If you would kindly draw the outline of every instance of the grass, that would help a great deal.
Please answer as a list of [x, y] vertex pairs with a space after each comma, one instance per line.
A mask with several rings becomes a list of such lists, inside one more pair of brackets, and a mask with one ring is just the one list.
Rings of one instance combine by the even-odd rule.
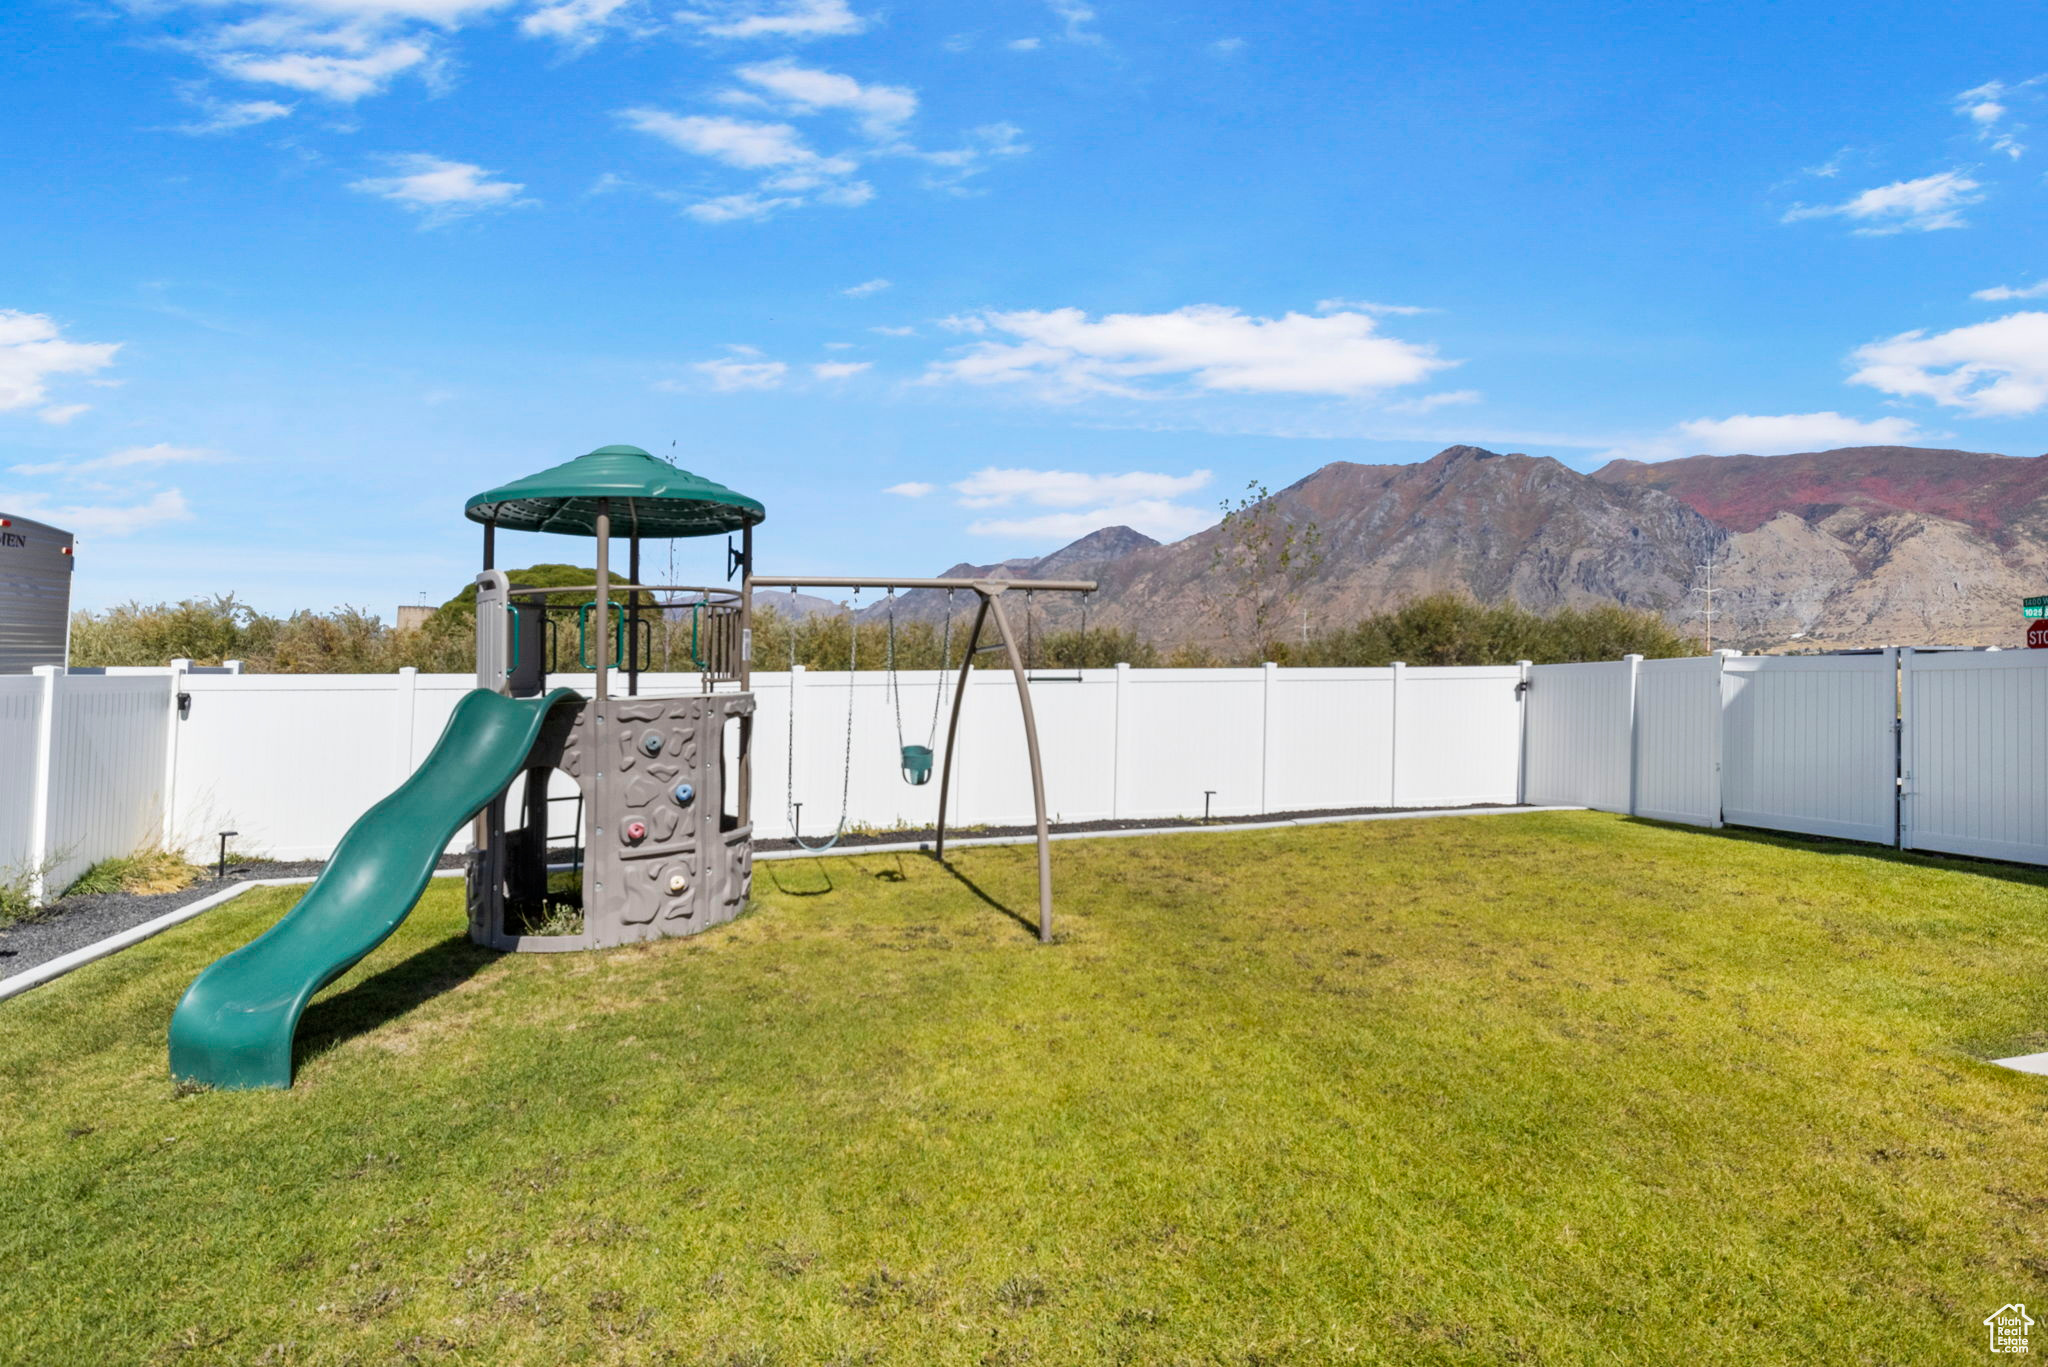
[[0, 872], [0, 928], [35, 919], [43, 912], [34, 898], [34, 880], [29, 876], [14, 872]]
[[0, 1361], [212, 1363], [1554, 1363], [1967, 1362], [1985, 1351], [1979, 1319], [2009, 1301], [2048, 1298], [2048, 1084], [1978, 1060], [2048, 1046], [2048, 878], [2019, 871], [1572, 812], [1061, 844], [1059, 943], [1032, 943], [1029, 848], [963, 850], [950, 872], [916, 855], [762, 864], [751, 915], [692, 940], [580, 956], [493, 956], [466, 945], [459, 890], [440, 884], [396, 937], [327, 991], [305, 1018], [300, 1084], [291, 1093], [182, 1093], [164, 1077], [163, 1024], [191, 974], [277, 916], [294, 893], [262, 891], [0, 1008]]
[[132, 894], [155, 894], [179, 891], [204, 876], [204, 870], [188, 861], [181, 853], [158, 847], [146, 847], [128, 855], [106, 859], [92, 865], [67, 888], [64, 895], [71, 896], [118, 892]]

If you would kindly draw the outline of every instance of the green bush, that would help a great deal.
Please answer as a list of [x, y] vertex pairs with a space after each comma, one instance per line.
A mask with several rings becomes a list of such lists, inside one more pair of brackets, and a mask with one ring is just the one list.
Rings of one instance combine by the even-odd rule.
[[89, 868], [65, 890], [64, 897], [116, 892], [136, 894], [151, 894], [177, 891], [189, 886], [203, 875], [203, 870], [187, 861], [181, 854], [159, 847], [146, 847], [126, 856], [120, 856], [100, 861]]
[[1421, 598], [1302, 643], [1274, 642], [1265, 658], [1284, 664], [1315, 666], [1384, 666], [1396, 661], [1429, 666], [1508, 664], [1525, 659], [1538, 664], [1591, 660], [1613, 660], [1631, 652], [1655, 659], [1702, 654], [1698, 644], [1681, 636], [1658, 615], [1607, 604], [1540, 614], [1511, 604], [1485, 605], [1455, 594], [1439, 594]]
[[[1542, 614], [1512, 605], [1486, 606], [1457, 594], [1420, 598], [1308, 640], [1273, 640], [1254, 658], [1238, 658], [1221, 642], [1201, 637], [1164, 648], [1128, 628], [1037, 630], [1023, 616], [1013, 622], [1027, 665], [1035, 669], [1104, 668], [1114, 666], [1188, 668], [1273, 661], [1295, 666], [1460, 665], [1614, 659], [1631, 652], [1654, 658], [1698, 654], [1700, 649], [1655, 614], [1606, 604]], [[232, 596], [148, 605], [133, 602], [102, 612], [74, 615], [72, 661], [77, 666], [162, 665], [179, 656], [207, 665], [238, 658], [251, 673], [382, 673], [409, 666], [428, 672], [468, 674], [474, 668], [474, 585], [442, 604], [421, 628], [399, 632], [363, 609], [343, 605], [326, 613], [304, 610], [280, 618], [263, 614]], [[762, 670], [782, 670], [793, 660], [811, 670], [844, 671], [857, 629], [859, 669], [883, 670], [890, 655], [890, 628], [884, 620], [856, 623], [846, 611], [786, 616], [772, 593], [756, 598], [753, 663]], [[899, 670], [958, 669], [973, 616], [965, 611], [954, 619], [949, 640], [943, 624], [905, 619], [895, 624], [893, 652]], [[643, 599], [643, 667], [650, 671], [690, 671], [692, 624], [687, 611], [665, 618], [651, 599]], [[580, 671], [576, 615], [557, 612], [548, 651], [551, 674]], [[515, 584], [536, 587], [592, 584], [595, 570], [563, 564], [542, 564], [507, 572]], [[572, 608], [591, 596], [583, 590], [549, 595], [552, 605]], [[999, 640], [992, 623], [984, 629], [983, 644]], [[997, 654], [981, 662], [1001, 666]]]

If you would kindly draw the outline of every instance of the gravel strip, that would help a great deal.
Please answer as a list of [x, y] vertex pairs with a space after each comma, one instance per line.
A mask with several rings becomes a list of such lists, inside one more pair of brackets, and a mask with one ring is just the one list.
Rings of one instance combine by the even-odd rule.
[[[12, 976], [148, 921], [232, 886], [256, 879], [315, 877], [325, 867], [322, 861], [265, 861], [232, 865], [226, 881], [209, 876], [181, 891], [157, 894], [110, 893], [61, 898], [47, 906], [39, 917], [0, 929], [0, 978]], [[443, 856], [440, 868], [462, 868], [462, 856]]]

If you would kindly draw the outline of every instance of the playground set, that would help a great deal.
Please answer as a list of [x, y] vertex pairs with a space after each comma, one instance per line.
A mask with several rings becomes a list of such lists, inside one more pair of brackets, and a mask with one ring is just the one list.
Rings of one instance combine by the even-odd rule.
[[[204, 969], [178, 1003], [168, 1033], [172, 1075], [219, 1088], [290, 1087], [296, 1026], [311, 998], [385, 940], [415, 907], [450, 840], [474, 822], [466, 872], [470, 938], [510, 952], [592, 949], [695, 933], [735, 918], [746, 905], [752, 882], [753, 617], [756, 589], [939, 590], [974, 593], [978, 605], [961, 661], [940, 768], [935, 857], [941, 859], [960, 710], [977, 655], [1001, 648], [1017, 687], [1034, 793], [1040, 939], [1052, 935], [1050, 848], [1040, 755], [1027, 671], [1002, 600], [1008, 591], [1092, 593], [1094, 582], [982, 579], [756, 576], [752, 530], [767, 516], [762, 503], [628, 446], [609, 446], [468, 499], [466, 517], [483, 525], [483, 568], [476, 580], [476, 687], [460, 700], [432, 752], [404, 784], [355, 821], [306, 895], [268, 931]], [[495, 566], [499, 529], [595, 537], [595, 584], [524, 589]], [[533, 933], [528, 929], [550, 901], [549, 786], [559, 771], [577, 792], [582, 927], [572, 934]], [[673, 612], [679, 603], [692, 614], [696, 690], [658, 696], [641, 693], [645, 605]], [[727, 575], [739, 588], [640, 584], [642, 540], [728, 535]], [[546, 684], [550, 641], [569, 629], [571, 614], [581, 662], [595, 675], [590, 696]], [[942, 662], [932, 735], [920, 746], [898, 741], [898, 761], [907, 783], [928, 782], [950, 654]], [[629, 540], [627, 584], [611, 583], [610, 542], [622, 531]], [[846, 762], [852, 763], [853, 710], [849, 695]], [[568, 606], [555, 599], [587, 593], [589, 600]], [[999, 640], [980, 640], [992, 620]], [[508, 796], [523, 775], [523, 798]]]

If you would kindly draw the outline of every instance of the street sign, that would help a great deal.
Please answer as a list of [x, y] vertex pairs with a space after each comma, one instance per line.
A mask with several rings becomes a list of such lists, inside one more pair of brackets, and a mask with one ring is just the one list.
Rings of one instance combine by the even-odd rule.
[[2028, 623], [2026, 638], [2027, 648], [2048, 648], [2048, 620], [2036, 620]]
[[2048, 595], [2028, 596], [2023, 599], [2023, 617], [2030, 619], [2048, 618]]

